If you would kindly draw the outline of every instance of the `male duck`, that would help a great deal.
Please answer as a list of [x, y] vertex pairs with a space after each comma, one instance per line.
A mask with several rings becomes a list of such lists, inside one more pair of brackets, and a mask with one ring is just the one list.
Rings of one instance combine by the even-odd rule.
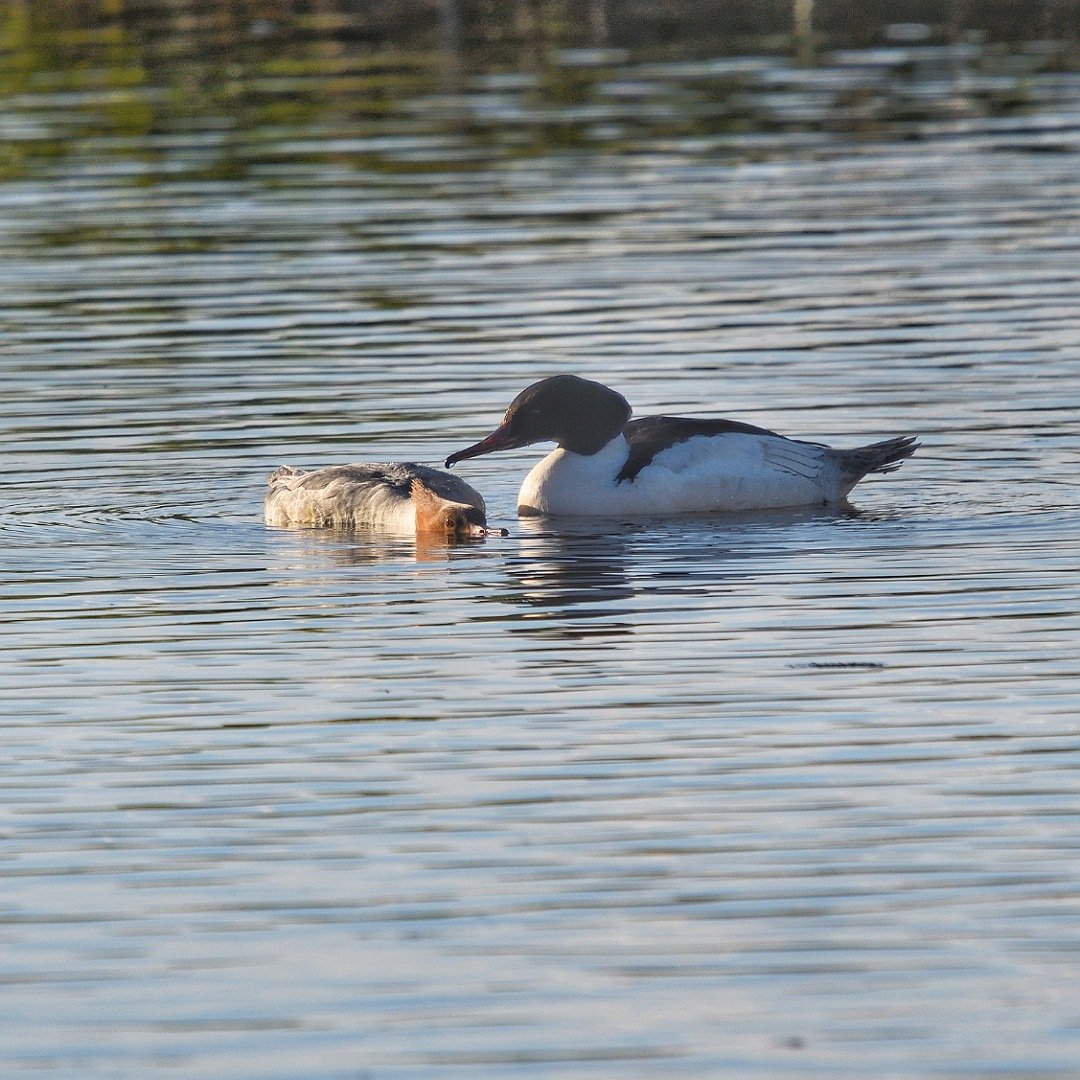
[[412, 463], [362, 464], [333, 466], [308, 472], [282, 465], [268, 477], [269, 492], [264, 503], [265, 523], [275, 526], [313, 526], [352, 529], [374, 527], [401, 534], [459, 538], [506, 533], [486, 527], [486, 506], [480, 494], [457, 476]]
[[552, 440], [558, 447], [530, 471], [518, 494], [520, 514], [607, 516], [736, 511], [842, 503], [853, 487], [868, 473], [892, 471], [919, 446], [914, 437], [904, 436], [852, 449], [836, 449], [820, 444], [792, 439], [752, 425], [729, 420], [658, 416], [630, 420], [631, 408], [621, 394], [600, 383], [565, 374], [541, 380], [524, 389], [510, 405], [500, 425], [487, 438], [446, 458], [446, 467], [467, 458]]

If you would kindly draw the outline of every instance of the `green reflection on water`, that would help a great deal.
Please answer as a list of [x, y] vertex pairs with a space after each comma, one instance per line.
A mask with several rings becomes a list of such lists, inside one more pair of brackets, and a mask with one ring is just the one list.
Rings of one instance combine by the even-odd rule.
[[[271, 162], [333, 162], [356, 171], [414, 173], [566, 150], [627, 151], [655, 139], [705, 140], [711, 152], [729, 152], [723, 138], [747, 133], [846, 132], [869, 136], [948, 115], [989, 115], [1023, 110], [1034, 104], [1030, 78], [1044, 70], [1076, 66], [1075, 0], [1030, 3], [1024, 20], [1009, 12], [896, 0], [852, 15], [848, 5], [764, 0], [753, 5], [703, 5], [690, 0], [659, 2], [645, 19], [613, 0], [478, 3], [450, 0], [433, 3], [204, 4], [178, 0], [165, 8], [136, 0], [0, 0], [0, 179], [16, 179], [69, 157], [140, 162], [129, 182], [148, 185], [161, 177], [236, 180]], [[880, 49], [873, 61], [836, 52], [869, 47]], [[758, 58], [757, 65], [707, 64], [724, 57]], [[1020, 32], [1041, 41], [1025, 46]]]

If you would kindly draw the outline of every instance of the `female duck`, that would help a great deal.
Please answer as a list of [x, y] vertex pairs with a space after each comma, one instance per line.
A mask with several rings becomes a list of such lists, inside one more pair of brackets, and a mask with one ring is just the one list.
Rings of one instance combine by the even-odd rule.
[[274, 526], [312, 526], [351, 529], [374, 527], [401, 534], [463, 538], [504, 532], [486, 528], [486, 508], [482, 495], [458, 477], [414, 463], [338, 465], [307, 472], [287, 466], [278, 467], [268, 478], [269, 491], [264, 504], [265, 522]]
[[910, 435], [847, 450], [788, 438], [762, 428], [730, 420], [659, 416], [630, 420], [631, 408], [622, 395], [602, 384], [570, 375], [559, 375], [531, 384], [514, 399], [499, 426], [485, 440], [447, 457], [447, 467], [467, 458], [552, 440], [558, 447], [530, 471], [519, 492], [518, 509], [521, 514], [618, 516], [625, 514], [663, 515], [684, 513], [736, 511], [842, 503], [855, 484], [870, 472], [889, 472], [914, 452], [918, 444]]

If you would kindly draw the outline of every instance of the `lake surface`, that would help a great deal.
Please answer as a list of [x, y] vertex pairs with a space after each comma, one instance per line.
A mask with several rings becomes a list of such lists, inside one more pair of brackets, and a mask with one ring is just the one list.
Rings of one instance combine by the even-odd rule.
[[[0, 1071], [4, 1076], [393, 1077], [1077, 1077], [1080, 1060], [1080, 76], [1038, 48], [939, 43], [901, 26], [874, 46], [829, 50], [805, 67], [776, 54], [662, 56], [608, 48], [567, 52], [542, 71], [438, 63], [379, 110], [360, 59], [240, 69], [190, 99], [127, 53], [124, 37], [55, 38], [91, 58], [81, 70], [40, 54], [0, 100], [7, 163], [0, 180], [0, 624]], [[462, 463], [509, 537], [453, 546], [262, 526], [264, 478], [276, 465], [407, 459], [433, 464], [488, 432], [523, 385], [558, 370], [601, 378], [648, 412], [723, 415], [841, 446], [917, 432], [925, 445], [899, 472], [861, 484], [851, 509], [652, 522], [517, 520], [514, 496], [538, 448]]]

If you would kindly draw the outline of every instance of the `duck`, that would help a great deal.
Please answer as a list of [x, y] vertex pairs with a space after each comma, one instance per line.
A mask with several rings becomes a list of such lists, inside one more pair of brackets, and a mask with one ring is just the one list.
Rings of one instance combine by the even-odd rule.
[[494, 431], [478, 443], [448, 455], [445, 467], [486, 454], [553, 441], [557, 446], [527, 474], [517, 497], [520, 515], [599, 517], [733, 512], [844, 504], [853, 487], [868, 474], [893, 471], [920, 446], [916, 436], [905, 435], [846, 450], [792, 438], [735, 420], [658, 415], [631, 420], [632, 408], [622, 394], [602, 383], [570, 374], [558, 374], [532, 383], [517, 395]]
[[265, 524], [279, 527], [298, 526], [335, 528], [345, 530], [375, 528], [397, 534], [456, 539], [494, 535], [506, 535], [506, 531], [487, 528], [485, 503], [480, 493], [456, 475], [411, 462], [345, 464], [307, 471], [285, 465], [268, 475], [269, 490], [264, 503]]

